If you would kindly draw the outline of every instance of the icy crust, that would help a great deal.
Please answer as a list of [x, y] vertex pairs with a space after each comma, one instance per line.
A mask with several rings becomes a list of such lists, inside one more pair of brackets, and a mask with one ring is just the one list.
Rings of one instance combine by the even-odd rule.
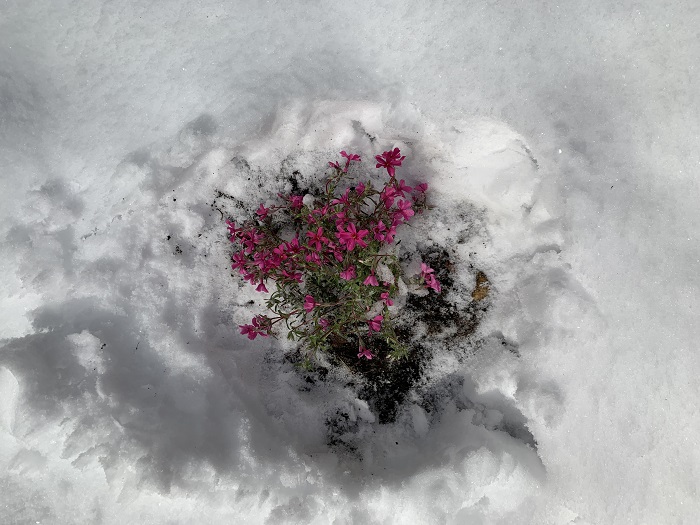
[[[594, 304], [561, 258], [561, 235], [556, 221], [538, 198], [538, 161], [521, 136], [492, 120], [433, 125], [411, 106], [393, 108], [365, 103], [298, 102], [277, 113], [270, 130], [259, 138], [231, 146], [207, 117], [188, 124], [168, 147], [140, 150], [123, 160], [102, 192], [92, 190], [90, 202], [68, 185], [38, 187], [26, 204], [29, 210], [43, 204], [54, 220], [48, 229], [40, 215], [14, 227], [17, 258], [28, 257], [40, 243], [49, 248], [30, 264], [18, 264], [20, 277], [45, 298], [43, 306], [32, 312], [33, 333], [5, 341], [0, 357], [0, 429], [3, 493], [13, 504], [0, 510], [10, 520], [140, 522], [233, 520], [299, 523], [441, 522], [536, 523], [576, 519], [551, 493], [539, 438], [560, 423], [565, 400], [561, 385], [571, 370], [553, 378], [538, 371], [555, 347], [562, 353], [583, 316], [592, 331], [599, 322]], [[408, 157], [403, 170], [408, 182], [427, 180], [434, 209], [404, 237], [402, 251], [433, 245], [446, 248], [454, 262], [455, 304], [469, 305], [479, 269], [488, 276], [490, 309], [478, 332], [455, 347], [423, 341], [434, 358], [393, 423], [380, 425], [367, 402], [343, 381], [309, 381], [285, 359], [283, 341], [248, 342], [236, 328], [262, 309], [262, 296], [231, 274], [224, 218], [293, 186], [313, 182], [322, 166], [342, 148], [361, 153], [365, 159], [396, 146]]]

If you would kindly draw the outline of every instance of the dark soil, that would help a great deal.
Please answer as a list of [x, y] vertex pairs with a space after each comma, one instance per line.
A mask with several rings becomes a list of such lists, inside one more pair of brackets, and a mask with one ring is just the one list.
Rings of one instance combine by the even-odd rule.
[[[409, 358], [393, 362], [381, 356], [388, 356], [390, 350], [385, 342], [380, 339], [374, 339], [371, 346], [378, 358], [373, 360], [357, 359], [357, 342], [348, 342], [332, 349], [332, 359], [343, 363], [356, 375], [361, 378], [357, 397], [367, 400], [374, 413], [377, 415], [379, 423], [389, 423], [395, 421], [399, 409], [411, 387], [419, 380], [424, 366], [428, 359], [427, 351], [419, 345], [412, 345]], [[399, 333], [399, 337], [406, 335], [401, 339], [407, 339], [408, 335]]]
[[[358, 344], [356, 340], [337, 341], [328, 354], [332, 367], [343, 367], [350, 371], [354, 379], [347, 385], [357, 389], [358, 397], [367, 401], [380, 424], [394, 422], [408, 394], [419, 382], [432, 357], [425, 343], [438, 340], [449, 346], [451, 341], [462, 340], [474, 333], [488, 306], [489, 281], [484, 273], [477, 270], [476, 286], [472, 294], [472, 300], [465, 309], [463, 304], [458, 307], [448, 299], [455, 286], [453, 274], [455, 266], [448, 249], [435, 245], [420, 250], [423, 261], [430, 265], [442, 287], [442, 294], [431, 292], [425, 296], [409, 295], [406, 305], [393, 321], [398, 338], [409, 347], [409, 357], [399, 360], [387, 359], [390, 351], [386, 342], [380, 339], [367, 340], [377, 358], [370, 360], [357, 358]], [[340, 413], [328, 419], [329, 445], [337, 445], [337, 437], [355, 425], [346, 415]], [[291, 193], [297, 195], [311, 194], [316, 196], [322, 192], [322, 188], [303, 182], [300, 171], [283, 174], [291, 186]], [[314, 370], [297, 367], [305, 382], [305, 390], [313, 390], [315, 383], [327, 381], [330, 370], [317, 364]], [[241, 209], [242, 203], [234, 197], [218, 190], [211, 206], [224, 216], [223, 203]], [[287, 360], [300, 366], [303, 360], [302, 353], [298, 351], [286, 355]], [[250, 167], [246, 164], [240, 167], [250, 171]]]

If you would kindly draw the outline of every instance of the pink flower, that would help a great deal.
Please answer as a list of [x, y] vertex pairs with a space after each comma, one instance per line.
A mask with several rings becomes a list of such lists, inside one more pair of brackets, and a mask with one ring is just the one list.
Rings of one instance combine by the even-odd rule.
[[323, 236], [323, 228], [319, 227], [316, 233], [309, 231], [305, 234], [309, 237], [308, 246], [315, 247], [316, 251], [321, 250], [322, 244], [327, 244], [329, 241], [329, 239]]
[[332, 254], [333, 255], [337, 262], [343, 262], [343, 256], [341, 251], [340, 248], [334, 245], [331, 247], [329, 244], [329, 249]]
[[329, 241], [327, 245], [327, 249], [325, 255], [328, 257], [332, 255], [338, 262], [343, 262], [343, 256], [340, 247], [331, 241]]
[[349, 197], [350, 190], [351, 189], [347, 188], [344, 194], [340, 197], [331, 201], [331, 205], [335, 205], [340, 204], [344, 206], [350, 206]]
[[387, 228], [384, 224], [382, 220], [380, 220], [373, 229], [374, 236], [375, 240], [384, 241], [386, 237], [385, 232], [387, 232]]
[[256, 291], [259, 292], [269, 293], [267, 288], [266, 288], [264, 283], [262, 280], [258, 286], [257, 285]]
[[232, 269], [238, 269], [240, 273], [246, 273], [246, 265], [248, 261], [243, 253], [244, 252], [237, 252], [231, 257], [234, 262], [232, 265]]
[[371, 360], [373, 357], [371, 351], [366, 348], [360, 345], [359, 349], [358, 358], [362, 358], [363, 357], [366, 359]]
[[258, 268], [264, 272], [268, 271], [275, 266], [275, 262], [272, 258], [272, 253], [268, 250], [262, 250], [264, 251], [255, 252], [253, 258], [254, 261]]
[[421, 263], [421, 278], [424, 280], [426, 288], [433, 289], [437, 293], [441, 293], [441, 285], [437, 279], [435, 278], [434, 271], [430, 266], [424, 263]]
[[307, 313], [310, 313], [315, 307], [318, 303], [315, 300], [311, 295], [306, 295], [305, 298], [304, 304], [304, 308]]
[[399, 148], [395, 148], [394, 150], [390, 151], [386, 151], [381, 155], [376, 156], [375, 158], [377, 161], [376, 168], [386, 168], [388, 173], [390, 177], [395, 177], [395, 167], [401, 166], [402, 162], [405, 158], [405, 156], [400, 156], [400, 152]]
[[296, 272], [294, 271], [290, 272], [286, 270], [282, 270], [282, 275], [286, 278], [293, 280], [299, 283], [302, 283], [302, 275], [300, 272]]
[[349, 218], [348, 218], [346, 213], [342, 211], [337, 213], [336, 214], [336, 226], [339, 230], [345, 227], [345, 225], [349, 222]]
[[247, 336], [250, 340], [254, 340], [258, 334], [258, 333], [254, 326], [249, 324], [245, 324], [247, 325], [241, 325], [239, 326], [241, 335], [247, 335]]
[[293, 195], [289, 197], [290, 203], [290, 207], [295, 210], [301, 209], [303, 206], [303, 197], [301, 196], [295, 196]]
[[419, 183], [415, 188], [415, 190], [421, 193], [425, 193], [426, 192], [428, 188], [428, 184], [426, 183]]
[[425, 283], [427, 288], [433, 289], [436, 293], [440, 293], [441, 291], [441, 285], [434, 275], [430, 274], [425, 277]]
[[297, 232], [297, 236], [287, 243], [286, 244], [286, 251], [291, 254], [293, 254], [298, 253], [301, 249], [301, 245], [300, 247], [298, 234]]
[[254, 252], [257, 245], [266, 237], [261, 233], [260, 233], [254, 228], [252, 229], [241, 233], [241, 238], [243, 243], [245, 247], [245, 251], [249, 254]]
[[305, 256], [305, 260], [310, 263], [319, 264], [320, 266], [321, 262], [320, 256], [318, 252], [310, 252]]
[[242, 325], [239, 326], [241, 335], [246, 335], [251, 340], [255, 339], [259, 335], [263, 337], [268, 337], [270, 328], [269, 319], [262, 315], [257, 315], [252, 320], [252, 324]]
[[226, 223], [228, 228], [229, 234], [231, 237], [232, 243], [234, 238], [239, 237], [240, 237], [240, 232], [244, 231], [243, 230], [239, 228], [237, 228], [234, 222], [227, 220]]
[[382, 192], [381, 191], [380, 197], [384, 203], [385, 206], [388, 210], [393, 205], [397, 194], [396, 190], [391, 186], [386, 186]]
[[359, 155], [355, 154], [349, 154], [344, 151], [341, 151], [340, 153], [342, 157], [347, 158], [346, 162], [344, 172], [347, 172], [349, 166], [351, 161], [361, 161], [361, 159]]
[[368, 245], [362, 239], [370, 232], [367, 230], [357, 230], [354, 223], [349, 223], [346, 231], [339, 227], [338, 230], [337, 236], [341, 245], [344, 245], [348, 251], [352, 251], [356, 244], [363, 248]]
[[327, 203], [323, 208], [317, 208], [313, 209], [311, 213], [318, 216], [323, 217], [328, 213], [330, 207]]
[[288, 247], [288, 243], [281, 243], [281, 244], [273, 249], [273, 254], [275, 254], [278, 258], [280, 262], [286, 260], [288, 257], [286, 253]]
[[356, 276], [356, 272], [355, 267], [356, 266], [352, 265], [340, 272], [340, 277], [345, 280], [350, 280], [355, 278]]
[[356, 185], [355, 190], [358, 195], [362, 195], [364, 192], [366, 188], [365, 184], [361, 182]]
[[396, 235], [396, 229], [397, 223], [392, 223], [392, 225], [387, 231], [384, 235], [385, 238], [384, 241], [386, 244], [392, 244], [394, 240], [394, 236]]
[[394, 214], [394, 220], [407, 220], [411, 218], [415, 213], [412, 209], [412, 203], [408, 200], [400, 200], [397, 205], [398, 209]]
[[361, 161], [360, 155], [354, 154], [349, 154], [345, 151], [341, 151], [340, 153], [342, 157], [346, 158], [346, 162], [344, 167], [342, 169], [338, 162], [329, 162], [329, 166], [334, 168], [345, 173], [347, 173], [351, 161]]
[[263, 204], [261, 202], [260, 206], [256, 212], [256, 214], [261, 218], [259, 219], [263, 220], [267, 217], [269, 212], [269, 208], [265, 208]]
[[363, 284], [369, 286], [379, 286], [379, 284], [377, 279], [374, 273], [372, 273], [364, 280]]
[[348, 160], [348, 162], [353, 161], [361, 161], [361, 157], [359, 155], [355, 154], [349, 154], [344, 151], [340, 151], [340, 155]]
[[382, 315], [377, 315], [372, 319], [368, 321], [369, 331], [370, 335], [374, 332], [379, 332], [381, 329], [382, 322], [384, 318], [383, 317]]
[[392, 299], [390, 298], [389, 293], [390, 292], [383, 292], [380, 296], [387, 306], [393, 306], [394, 303]]
[[327, 329], [330, 324], [330, 323], [327, 319], [323, 318], [322, 318], [317, 321], [322, 328]]
[[399, 183], [397, 188], [396, 189], [396, 194], [401, 196], [402, 198], [406, 197], [405, 193], [410, 193], [413, 189], [405, 184], [405, 180], [401, 179]]

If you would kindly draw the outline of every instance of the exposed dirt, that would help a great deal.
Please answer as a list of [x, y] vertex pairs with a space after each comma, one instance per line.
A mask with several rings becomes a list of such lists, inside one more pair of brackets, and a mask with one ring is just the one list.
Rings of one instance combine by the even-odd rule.
[[[455, 290], [455, 280], [453, 276], [455, 262], [446, 248], [435, 245], [421, 250], [421, 259], [432, 267], [442, 287], [442, 294], [431, 293], [423, 296], [410, 294], [406, 304], [393, 320], [397, 336], [409, 349], [408, 357], [398, 360], [388, 359], [390, 351], [386, 342], [380, 339], [364, 340], [376, 356], [373, 360], [358, 359], [358, 341], [352, 339], [336, 342], [328, 354], [330, 365], [329, 369], [317, 364], [312, 371], [303, 367], [303, 357], [300, 350], [287, 354], [286, 359], [295, 364], [305, 383], [305, 389], [312, 390], [316, 383], [329, 380], [331, 370], [340, 366], [350, 372], [351, 380], [347, 386], [356, 389], [358, 397], [368, 402], [379, 423], [390, 423], [395, 421], [408, 394], [420, 381], [423, 373], [432, 358], [427, 342], [441, 341], [447, 348], [473, 335], [489, 305], [490, 282], [484, 272], [471, 268], [476, 274], [476, 285], [471, 294], [471, 303], [458, 305], [448, 300], [455, 295], [468, 298], [469, 290]], [[302, 182], [301, 174], [297, 171], [283, 174], [291, 186], [291, 192], [296, 195], [319, 194], [323, 188]], [[210, 206], [220, 212], [223, 218], [225, 210], [243, 209], [243, 203], [231, 195], [218, 190]], [[342, 414], [328, 420], [329, 444], [333, 445], [342, 429], [355, 424]], [[240, 168], [250, 171], [250, 167], [244, 164]]]

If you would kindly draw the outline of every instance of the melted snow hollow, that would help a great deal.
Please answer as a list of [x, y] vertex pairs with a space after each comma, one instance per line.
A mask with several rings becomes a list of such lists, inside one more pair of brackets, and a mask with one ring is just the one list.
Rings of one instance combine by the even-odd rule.
[[[319, 11], [281, 3], [254, 7], [214, 2], [162, 4], [9, 1], [0, 12], [0, 157], [4, 158], [0, 266], [0, 520], [4, 523], [547, 523], [692, 522], [700, 510], [697, 495], [700, 371], [697, 354], [698, 268], [697, 143], [696, 35], [691, 2], [653, 3], [635, 10], [609, 3], [511, 6], [448, 2], [437, 12], [420, 2], [341, 4]], [[436, 401], [431, 412], [410, 396], [395, 424], [379, 425], [364, 399], [333, 381], [306, 388], [283, 358], [284, 342], [244, 339], [236, 328], [262, 306], [261, 296], [232, 275], [219, 191], [255, 205], [286, 185], [288, 172], [316, 178], [341, 149], [361, 153], [368, 170], [374, 155], [395, 146], [408, 156], [400, 176], [429, 182], [433, 210], [416, 232], [455, 251], [457, 277], [473, 287], [474, 266], [489, 275], [491, 304], [474, 340], [454, 353], [435, 346], [435, 357], [420, 389]], [[344, 413], [351, 450], [328, 446], [328, 417]]]

